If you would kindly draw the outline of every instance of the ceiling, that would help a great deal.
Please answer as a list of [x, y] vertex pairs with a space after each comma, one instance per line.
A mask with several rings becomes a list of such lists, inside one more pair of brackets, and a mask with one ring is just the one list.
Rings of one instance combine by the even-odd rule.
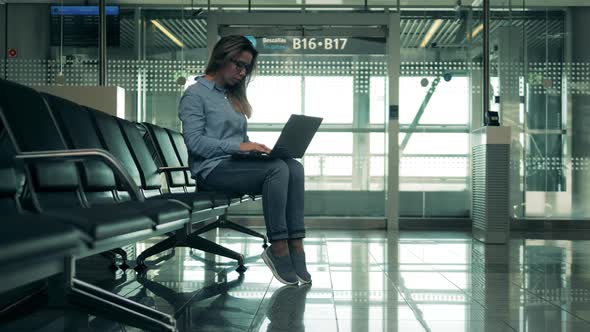
[[[492, 20], [491, 30], [492, 36], [497, 29], [509, 25], [516, 27], [516, 31], [525, 31], [529, 47], [545, 46], [547, 41], [551, 43], [560, 42], [563, 35], [564, 23], [561, 18], [547, 19], [514, 19], [510, 21], [506, 19]], [[158, 18], [158, 22], [184, 43], [186, 47], [190, 49], [207, 47], [207, 28], [206, 19]], [[436, 47], [443, 48], [465, 47], [467, 45], [465, 21], [448, 18], [443, 20], [441, 25], [432, 38], [430, 44], [435, 43]], [[434, 18], [407, 17], [401, 19], [401, 45], [405, 48], [418, 48], [434, 21]], [[121, 40], [121, 47], [133, 47], [135, 38], [134, 20], [129, 17], [122, 17], [120, 22]], [[163, 49], [178, 49], [178, 46], [158, 30], [154, 30], [154, 38], [149, 47]], [[481, 42], [482, 32], [474, 38], [475, 43]], [[472, 30], [477, 27], [478, 21], [472, 25]]]
[[[266, 7], [271, 6], [276, 8], [283, 7], [300, 7], [303, 1], [301, 0], [214, 0], [210, 1], [204, 0], [107, 0], [107, 4], [175, 7], [192, 5], [197, 6], [208, 6], [209, 2], [215, 7], [223, 6], [224, 7], [246, 7], [250, 2], [253, 6]], [[510, 2], [515, 6], [520, 4], [529, 7], [548, 7], [589, 6], [588, 0], [491, 0], [491, 7], [507, 8]], [[400, 6], [407, 7], [453, 8], [457, 4], [457, 0], [400, 0]], [[306, 6], [312, 7], [316, 6], [331, 7], [364, 7], [366, 0], [305, 0]], [[0, 0], [0, 3], [47, 3], [60, 4], [62, 0]], [[368, 0], [368, 5], [372, 7], [397, 6], [396, 0]], [[98, 0], [63, 0], [66, 5], [71, 4], [98, 3]], [[479, 5], [482, 0], [461, 0], [462, 5], [470, 5], [474, 4]]]

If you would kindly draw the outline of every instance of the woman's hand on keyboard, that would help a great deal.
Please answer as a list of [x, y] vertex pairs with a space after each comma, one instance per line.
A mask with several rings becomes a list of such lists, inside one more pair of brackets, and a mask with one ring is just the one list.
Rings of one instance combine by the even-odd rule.
[[258, 143], [254, 142], [244, 142], [240, 144], [240, 151], [247, 152], [252, 152], [267, 153], [267, 154], [271, 152], [271, 149], [266, 146], [263, 144]]

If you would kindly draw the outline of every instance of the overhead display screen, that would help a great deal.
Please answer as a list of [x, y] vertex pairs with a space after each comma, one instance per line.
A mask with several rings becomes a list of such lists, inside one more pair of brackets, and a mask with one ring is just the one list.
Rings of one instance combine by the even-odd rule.
[[[63, 17], [63, 46], [88, 47], [98, 47], [99, 41], [99, 6], [59, 6], [50, 6], [51, 24], [51, 46], [60, 46], [62, 37], [62, 15]], [[106, 6], [107, 36], [107, 46], [119, 46], [120, 40], [120, 31], [119, 12], [120, 10], [118, 6]]]

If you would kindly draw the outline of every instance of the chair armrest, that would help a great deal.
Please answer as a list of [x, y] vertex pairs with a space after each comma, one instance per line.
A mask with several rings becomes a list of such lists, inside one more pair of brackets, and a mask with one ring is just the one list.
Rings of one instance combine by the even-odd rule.
[[110, 153], [101, 149], [76, 149], [74, 150], [60, 150], [46, 151], [26, 152], [18, 154], [14, 157], [16, 162], [26, 164], [53, 161], [80, 162], [90, 160], [97, 160], [102, 162], [108, 166], [121, 181], [123, 185], [127, 188], [132, 198], [137, 201], [143, 202], [144, 198], [139, 188], [135, 183], [130, 175], [118, 160]]
[[185, 166], [182, 166], [178, 167], [159, 167], [158, 169], [158, 173], [170, 173], [176, 171], [189, 171], [190, 169], [189, 167]]

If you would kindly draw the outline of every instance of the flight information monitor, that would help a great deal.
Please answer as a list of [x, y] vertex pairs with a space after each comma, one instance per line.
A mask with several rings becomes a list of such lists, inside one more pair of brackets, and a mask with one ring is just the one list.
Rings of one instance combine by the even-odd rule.
[[[99, 43], [99, 6], [62, 6], [56, 5], [50, 6], [51, 24], [51, 45], [60, 47], [63, 33], [63, 46], [86, 47], [98, 47]], [[119, 12], [120, 10], [118, 6], [106, 6], [106, 18], [107, 24], [106, 28], [107, 36], [107, 46], [119, 46], [120, 40], [120, 27]], [[63, 18], [63, 32], [62, 29], [62, 16]]]

